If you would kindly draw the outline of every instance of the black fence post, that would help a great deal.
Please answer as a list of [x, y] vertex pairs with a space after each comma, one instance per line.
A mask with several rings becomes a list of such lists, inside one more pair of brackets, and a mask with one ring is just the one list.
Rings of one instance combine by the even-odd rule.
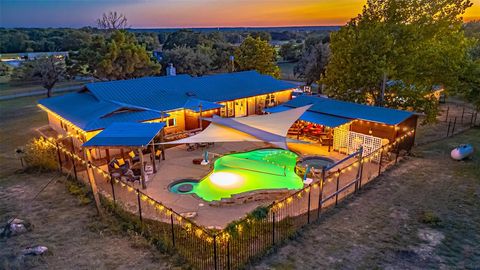
[[383, 154], [383, 148], [380, 148], [380, 158], [379, 162], [378, 177], [381, 173], [382, 164]]
[[338, 173], [336, 185], [336, 192], [335, 205], [339, 204], [338, 203], [338, 196], [339, 196], [338, 192], [339, 188], [340, 176], [341, 172], [339, 168], [338, 170], [337, 174]]
[[359, 169], [359, 184], [358, 189], [361, 189], [362, 188], [362, 184], [363, 172], [364, 160], [365, 160], [363, 156], [360, 160]]
[[445, 121], [446, 123], [448, 121], [449, 111], [449, 107], [448, 105], [447, 109]]
[[275, 245], [275, 224], [276, 220], [275, 216], [275, 212], [272, 212], [272, 245]]
[[317, 216], [317, 220], [320, 216], [321, 210], [322, 208], [323, 192], [325, 180], [326, 174], [325, 169], [326, 171], [326, 166], [323, 166], [322, 171], [322, 176], [320, 181], [319, 194], [318, 205]]
[[72, 163], [74, 174], [75, 180], [78, 181], [77, 171], [76, 166], [76, 161], [74, 156], [75, 154], [75, 150], [74, 146], [73, 137], [70, 137], [71, 141], [71, 146], [72, 146], [71, 150], [72, 154]]
[[171, 223], [171, 227], [172, 243], [173, 247], [175, 247], [175, 237], [174, 228], [173, 217], [173, 213], [171, 213], [170, 217]]
[[143, 224], [142, 211], [140, 193], [139, 189], [137, 187], [136, 191], [137, 195], [138, 207], [139, 213], [139, 217], [141, 224]]
[[475, 114], [473, 125], [474, 128], [476, 125], [478, 113], [478, 111], [476, 111]]
[[465, 111], [465, 106], [463, 106], [461, 118], [461, 124], [463, 124], [463, 120]]
[[446, 137], [450, 137], [449, 136], [451, 125], [451, 119], [448, 123], [447, 133]]
[[214, 269], [216, 270], [218, 269], [217, 262], [217, 247], [216, 234], [214, 234], [213, 237], [213, 244], [214, 260]]
[[455, 116], [453, 124], [451, 136], [452, 135], [453, 137], [455, 129], [457, 120], [457, 116], [456, 118]]
[[63, 167], [62, 163], [60, 151], [60, 148], [58, 142], [56, 142], [57, 154], [59, 165], [59, 170], [61, 174], [62, 170], [62, 165]]
[[357, 178], [355, 182], [355, 192], [357, 192], [359, 188], [359, 182], [358, 178], [360, 173], [360, 165], [363, 155], [363, 147], [360, 147], [359, 152], [358, 160], [359, 164], [359, 170], [357, 172], [357, 176], [356, 176]]
[[116, 200], [114, 185], [114, 180], [115, 182], [114, 178], [110, 178], [111, 187], [112, 191], [112, 196], [114, 204], [115, 206]]
[[309, 188], [308, 197], [308, 204], [307, 211], [308, 209], [307, 216], [307, 224], [310, 224], [310, 213], [311, 205], [310, 207], [311, 201], [311, 193], [312, 187], [310, 183], [308, 190]]

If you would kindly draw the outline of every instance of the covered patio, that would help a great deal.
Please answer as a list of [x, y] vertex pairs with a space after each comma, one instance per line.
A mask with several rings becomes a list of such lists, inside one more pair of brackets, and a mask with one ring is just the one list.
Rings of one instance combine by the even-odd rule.
[[157, 172], [157, 161], [165, 160], [165, 150], [163, 146], [156, 148], [155, 143], [156, 136], [161, 141], [163, 137], [162, 131], [166, 123], [140, 123], [121, 122], [114, 123], [83, 144], [86, 155], [89, 161], [93, 162], [92, 151], [104, 151], [105, 157], [103, 165], [106, 167], [106, 171], [110, 174], [112, 178], [116, 178], [135, 183], [137, 180], [143, 189], [147, 188], [146, 182]]

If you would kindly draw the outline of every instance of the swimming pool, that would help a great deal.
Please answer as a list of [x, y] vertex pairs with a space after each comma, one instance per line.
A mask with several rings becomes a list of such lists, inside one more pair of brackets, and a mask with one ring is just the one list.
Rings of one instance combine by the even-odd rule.
[[300, 189], [304, 186], [302, 180], [295, 172], [295, 168], [298, 156], [293, 152], [281, 149], [259, 149], [248, 152], [231, 154], [221, 157], [215, 161], [213, 171], [204, 178], [198, 181], [188, 179], [174, 183], [169, 187], [169, 191], [180, 194], [195, 194], [206, 201], [211, 201], [220, 200], [224, 198], [229, 198], [233, 195], [256, 190], [265, 190], [282, 189], [293, 190]]

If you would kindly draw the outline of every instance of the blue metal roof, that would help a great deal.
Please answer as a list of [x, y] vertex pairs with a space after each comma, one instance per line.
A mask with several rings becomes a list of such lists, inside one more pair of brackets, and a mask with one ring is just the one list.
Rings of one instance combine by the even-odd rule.
[[263, 75], [255, 71], [239, 72], [209, 75], [198, 77], [192, 77], [188, 75], [167, 76], [155, 77], [147, 77], [138, 79], [101, 82], [86, 84], [86, 88], [101, 100], [115, 101], [148, 108], [161, 111], [166, 111], [184, 108], [184, 106], [190, 98], [194, 98], [212, 102], [218, 102], [259, 95], [295, 88], [294, 84], [276, 79], [268, 75]]
[[[58, 114], [75, 125], [83, 130], [88, 131], [102, 129], [107, 127], [111, 124], [117, 122], [138, 122], [161, 118], [161, 114], [157, 112], [141, 110], [136, 108], [130, 108], [114, 103], [99, 100], [90, 93], [70, 93], [64, 95], [40, 100], [37, 102], [52, 111]], [[164, 117], [169, 116], [165, 112]]]
[[[199, 113], [199, 105], [202, 104], [202, 110], [209, 110], [223, 107], [215, 102], [223, 101], [275, 92], [295, 88], [294, 84], [278, 80], [270, 76], [260, 74], [255, 71], [240, 72], [210, 75], [199, 77], [192, 77], [188, 75], [153, 77], [146, 77], [137, 79], [90, 83], [86, 85], [86, 90], [76, 93], [72, 93], [47, 99], [40, 100], [39, 103], [86, 131], [102, 129], [115, 122], [140, 122], [163, 117], [162, 112], [185, 108]], [[167, 113], [163, 113], [164, 118], [169, 115]], [[128, 107], [130, 110], [121, 110]]]
[[312, 104], [314, 105], [307, 111], [330, 115], [338, 117], [363, 120], [391, 125], [397, 125], [414, 114], [411, 112], [393, 109], [366, 105], [342, 101], [321, 97], [310, 96], [302, 95], [283, 104], [283, 106], [291, 107], [294, 108]]
[[83, 144], [84, 147], [118, 147], [122, 146], [131, 147], [146, 147], [152, 140], [161, 130], [165, 125], [165, 123], [145, 123], [123, 122], [117, 122], [119, 123], [114, 123]]
[[[298, 119], [305, 121], [329, 127], [334, 128], [349, 122], [352, 120], [350, 119], [333, 116], [314, 112], [308, 111], [307, 111]], [[294, 108], [290, 107], [281, 105], [280, 106], [272, 107], [274, 108], [265, 109], [265, 111], [271, 113], [275, 113], [293, 109]]]

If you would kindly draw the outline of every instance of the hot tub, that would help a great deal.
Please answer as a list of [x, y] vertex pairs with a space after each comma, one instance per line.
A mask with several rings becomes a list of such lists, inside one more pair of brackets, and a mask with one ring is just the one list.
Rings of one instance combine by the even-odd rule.
[[310, 156], [303, 158], [303, 160], [297, 164], [303, 167], [308, 167], [312, 168], [316, 171], [320, 171], [325, 167], [335, 164], [335, 160], [328, 158], [324, 156]]

